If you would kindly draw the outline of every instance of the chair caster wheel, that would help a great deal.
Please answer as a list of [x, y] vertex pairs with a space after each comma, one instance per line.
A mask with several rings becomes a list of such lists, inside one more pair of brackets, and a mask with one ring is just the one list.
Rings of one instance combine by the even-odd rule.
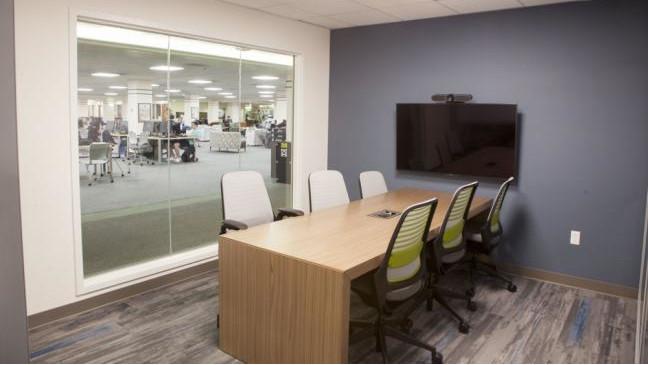
[[125, 176], [122, 172], [121, 176], [124, 177]]
[[408, 318], [403, 321], [400, 326], [401, 331], [406, 332], [404, 333], [409, 333], [413, 327], [413, 321]]
[[469, 289], [465, 291], [465, 295], [469, 297], [469, 298], [473, 298], [475, 295], [475, 291], [472, 287], [471, 289]]
[[468, 301], [467, 305], [467, 309], [473, 312], [477, 310], [477, 306], [476, 302], [472, 301]]
[[438, 353], [433, 354], [432, 358], [431, 359], [431, 363], [434, 364], [443, 364], [443, 358], [442, 354], [437, 352]]
[[114, 183], [114, 180], [111, 180], [110, 183]]
[[90, 184], [89, 182], [88, 186], [92, 186], [91, 182]]
[[510, 283], [509, 282], [507, 289], [509, 292], [513, 292], [512, 293], [517, 291], [517, 287], [514, 284]]
[[459, 327], [459, 332], [463, 334], [467, 334], [468, 333], [470, 329], [469, 325], [465, 322], [460, 322]]

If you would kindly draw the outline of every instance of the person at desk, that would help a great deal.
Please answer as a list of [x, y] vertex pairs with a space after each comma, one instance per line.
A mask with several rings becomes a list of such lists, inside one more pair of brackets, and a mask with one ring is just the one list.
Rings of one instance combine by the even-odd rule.
[[229, 131], [231, 125], [233, 121], [232, 120], [230, 116], [227, 116], [223, 121], [223, 131]]

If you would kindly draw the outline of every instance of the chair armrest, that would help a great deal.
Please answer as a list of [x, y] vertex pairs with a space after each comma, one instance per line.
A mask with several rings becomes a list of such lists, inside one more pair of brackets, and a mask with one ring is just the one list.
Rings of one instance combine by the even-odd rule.
[[224, 234], [226, 233], [228, 229], [235, 230], [245, 230], [249, 227], [244, 223], [239, 221], [233, 220], [223, 220], [220, 234]]
[[292, 217], [303, 216], [304, 212], [300, 210], [288, 208], [279, 208], [277, 212], [277, 215], [276, 220], [281, 220], [286, 217]]

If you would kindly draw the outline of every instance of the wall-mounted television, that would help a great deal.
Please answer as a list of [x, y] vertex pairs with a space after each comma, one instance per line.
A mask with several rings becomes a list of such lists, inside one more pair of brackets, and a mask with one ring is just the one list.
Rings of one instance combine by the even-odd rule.
[[431, 104], [397, 104], [397, 170], [424, 171], [443, 174], [495, 178], [505, 178], [516, 175], [517, 139], [517, 106], [512, 104], [495, 104], [463, 103]]

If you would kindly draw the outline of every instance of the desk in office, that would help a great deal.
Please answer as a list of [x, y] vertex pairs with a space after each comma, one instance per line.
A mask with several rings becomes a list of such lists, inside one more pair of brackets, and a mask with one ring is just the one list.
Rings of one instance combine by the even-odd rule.
[[150, 141], [156, 141], [157, 148], [157, 152], [156, 157], [159, 163], [163, 162], [162, 161], [162, 145], [161, 141], [167, 141], [171, 142], [183, 140], [194, 140], [197, 138], [194, 136], [177, 136], [171, 137], [153, 136], [149, 136], [148, 139]]
[[[435, 197], [439, 200], [431, 226], [431, 238], [438, 233], [452, 197], [452, 193], [414, 189], [400, 189], [388, 193], [310, 214], [226, 234], [219, 237], [220, 299], [220, 349], [241, 360], [254, 363], [347, 363], [350, 295], [350, 281], [378, 267], [399, 218], [385, 219], [367, 216], [382, 209], [402, 211], [410, 205]], [[487, 210], [493, 199], [475, 196], [468, 217], [473, 217]]]

